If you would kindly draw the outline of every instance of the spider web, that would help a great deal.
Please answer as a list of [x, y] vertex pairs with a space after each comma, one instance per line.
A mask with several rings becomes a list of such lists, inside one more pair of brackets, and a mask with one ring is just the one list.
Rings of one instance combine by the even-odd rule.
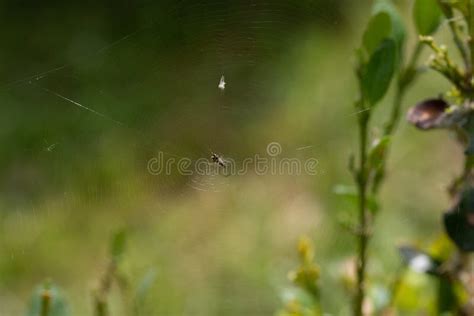
[[[8, 79], [0, 84], [0, 96], [5, 104], [2, 116], [9, 127], [1, 136], [11, 148], [11, 156], [4, 156], [4, 166], [11, 167], [14, 159], [23, 159], [34, 166], [38, 162], [42, 168], [64, 168], [67, 164], [89, 163], [93, 165], [106, 139], [123, 139], [124, 148], [115, 152], [117, 159], [134, 151], [139, 161], [144, 161], [159, 151], [170, 157], [196, 159], [209, 156], [214, 151], [238, 160], [250, 154], [249, 140], [240, 137], [244, 130], [266, 115], [281, 96], [275, 87], [274, 68], [292, 45], [296, 32], [317, 21], [331, 26], [339, 22], [319, 2], [303, 1], [247, 1], [231, 2], [211, 0], [201, 1], [144, 2], [129, 8], [129, 14], [124, 15], [123, 4], [118, 5], [117, 16], [110, 17], [107, 9], [99, 5], [74, 9], [83, 10], [82, 14], [55, 16], [65, 8], [32, 8], [37, 14], [22, 32], [31, 40], [24, 49], [14, 47], [5, 54], [11, 57], [18, 53], [17, 64], [5, 67], [3, 77]], [[214, 188], [216, 176], [204, 179], [191, 179], [191, 186], [200, 189]], [[222, 75], [226, 82], [225, 90], [217, 88]], [[57, 17], [59, 22], [42, 23], [44, 19]], [[20, 137], [24, 139], [23, 143], [12, 143]], [[71, 23], [61, 24], [71, 18]]]
[[[16, 215], [11, 217], [13, 230], [2, 235], [16, 240], [0, 244], [6, 254], [11, 254], [12, 262], [26, 262], [28, 257], [17, 260], [25, 251], [20, 238], [33, 238], [24, 244], [33, 247], [25, 250], [32, 258], [39, 253], [28, 253], [32, 248], [42, 250], [35, 238], [40, 235], [49, 211], [61, 213], [69, 222], [66, 229], [78, 230], [70, 235], [82, 236], [88, 233], [89, 225], [101, 225], [102, 212], [94, 219], [87, 219], [87, 214], [131, 203], [123, 208], [155, 217], [150, 222], [161, 221], [168, 204], [155, 202], [168, 194], [176, 200], [215, 197], [215, 209], [221, 209], [218, 193], [228, 190], [231, 204], [240, 197], [231, 196], [247, 183], [231, 174], [181, 175], [174, 172], [170, 175], [152, 176], [147, 168], [149, 160], [161, 153], [167, 159], [187, 158], [195, 162], [201, 158], [216, 166], [210, 159], [211, 152], [239, 163], [257, 153], [265, 155], [268, 143], [285, 139], [285, 130], [277, 126], [269, 131], [260, 126], [270, 116], [273, 116], [285, 97], [287, 83], [297, 85], [299, 78], [285, 72], [289, 67], [286, 60], [301, 39], [299, 35], [318, 28], [336, 29], [342, 18], [335, 9], [340, 1], [245, 0], [115, 1], [112, 5], [100, 2], [26, 4], [22, 1], [0, 4], [0, 17], [6, 26], [0, 32], [4, 45], [0, 52], [0, 139], [4, 149], [0, 156], [0, 204]], [[241, 312], [237, 314], [268, 314], [268, 307], [260, 304], [259, 294], [236, 295], [231, 284], [222, 289], [230, 293], [221, 295], [233, 299], [222, 303], [220, 314], [229, 314], [237, 305]], [[313, 143], [296, 143], [287, 155], [313, 157]], [[103, 231], [134, 217], [109, 214]], [[189, 222], [206, 216], [190, 212]], [[307, 213], [312, 204], [302, 199], [302, 208]], [[264, 214], [255, 219], [263, 227]], [[55, 213], [49, 225], [56, 227]], [[144, 217], [138, 225], [145, 225], [149, 217]], [[225, 89], [220, 88], [221, 78], [225, 80]], [[114, 199], [117, 194], [128, 195]]]

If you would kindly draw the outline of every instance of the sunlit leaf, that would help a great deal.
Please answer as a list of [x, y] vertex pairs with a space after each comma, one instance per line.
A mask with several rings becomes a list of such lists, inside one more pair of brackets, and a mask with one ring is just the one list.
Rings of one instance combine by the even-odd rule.
[[397, 290], [394, 304], [399, 312], [399, 315], [418, 315], [421, 310], [431, 309], [432, 313], [427, 312], [426, 315], [435, 315], [435, 306], [437, 298], [436, 294], [436, 284], [438, 283], [438, 279], [427, 275], [428, 274], [421, 274], [411, 270], [407, 270], [402, 276]]
[[428, 249], [428, 251], [433, 257], [437, 258], [442, 261], [448, 260], [453, 254], [455, 250], [455, 248], [453, 244], [449, 239], [447, 235], [443, 233], [431, 243]]
[[392, 24], [391, 31], [391, 36], [395, 41], [400, 57], [402, 52], [406, 36], [406, 30], [403, 21], [399, 12], [391, 0], [376, 0], [374, 4], [373, 11], [373, 15], [383, 12], [387, 13], [390, 16]]
[[391, 39], [385, 39], [373, 53], [368, 63], [364, 68], [362, 74], [361, 82], [364, 99], [368, 102], [370, 106], [374, 106], [378, 102], [379, 102], [386, 93], [388, 89], [395, 70], [396, 56], [397, 55], [395, 42]]
[[429, 35], [436, 31], [441, 22], [442, 12], [438, 4], [438, 0], [416, 0], [414, 4], [413, 11], [413, 15], [414, 19], [418, 32], [422, 35]]
[[371, 17], [363, 36], [363, 45], [369, 55], [370, 56], [380, 44], [384, 39], [390, 37], [392, 29], [392, 25], [390, 17], [386, 12], [381, 12]]

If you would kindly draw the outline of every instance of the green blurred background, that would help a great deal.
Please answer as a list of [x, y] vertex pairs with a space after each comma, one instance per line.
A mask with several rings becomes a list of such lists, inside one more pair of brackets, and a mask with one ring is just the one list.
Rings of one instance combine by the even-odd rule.
[[[349, 303], [338, 273], [355, 248], [351, 235], [339, 227], [338, 219], [351, 211], [351, 205], [332, 192], [337, 184], [352, 184], [346, 162], [356, 143], [355, 114], [351, 104], [356, 96], [352, 57], [370, 13], [370, 1], [329, 0], [221, 1], [121, 1], [1, 1], [0, 100], [0, 315], [23, 315], [33, 287], [49, 278], [61, 287], [74, 315], [92, 314], [92, 291], [106, 265], [108, 240], [116, 229], [127, 228], [129, 239], [121, 271], [126, 277], [132, 294], [146, 275], [156, 274], [141, 310], [141, 315], [272, 315], [281, 305], [280, 295], [288, 283], [285, 273], [297, 263], [294, 246], [299, 236], [306, 233], [316, 242], [316, 258], [322, 269], [323, 307], [336, 316], [346, 313]], [[463, 153], [445, 133], [421, 133], [403, 123], [394, 143], [387, 182], [382, 192], [383, 206], [372, 245], [371, 272], [375, 280], [385, 281], [400, 264], [395, 246], [408, 241], [426, 245], [441, 232], [440, 214], [449, 204], [444, 190], [458, 170]], [[284, 157], [318, 158], [318, 174], [294, 176], [258, 175], [203, 177], [173, 175], [152, 176], [147, 169], [147, 161], [162, 151], [168, 157], [210, 158], [210, 150], [239, 161], [258, 153], [265, 154], [267, 144], [277, 141], [282, 145]], [[407, 98], [406, 106], [445, 90], [447, 84], [436, 75], [428, 75], [418, 82]], [[113, 315], [125, 315], [124, 294], [114, 288], [111, 296]], [[390, 106], [391, 92], [377, 110], [375, 121], [382, 124]], [[410, 26], [409, 1], [396, 1]], [[223, 74], [227, 83], [225, 92], [216, 87]], [[77, 104], [101, 113], [91, 113]]]

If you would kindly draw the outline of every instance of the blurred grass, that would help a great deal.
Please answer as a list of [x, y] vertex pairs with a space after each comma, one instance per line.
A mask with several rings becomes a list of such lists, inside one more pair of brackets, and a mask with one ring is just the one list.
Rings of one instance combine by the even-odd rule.
[[[215, 86], [222, 70], [213, 65], [215, 58], [238, 58], [230, 51], [239, 47], [230, 45], [229, 51], [196, 53], [188, 48], [180, 55], [179, 43], [165, 50], [153, 41], [159, 33], [148, 31], [102, 55], [81, 60], [92, 48], [99, 31], [90, 25], [69, 49], [75, 66], [39, 82], [127, 124], [123, 127], [77, 108], [28, 84], [0, 92], [1, 112], [2, 176], [0, 199], [0, 315], [22, 314], [33, 286], [49, 277], [63, 289], [75, 316], [92, 313], [92, 289], [107, 263], [107, 240], [116, 229], [126, 226], [129, 230], [128, 245], [121, 271], [129, 282], [132, 291], [149, 271], [156, 271], [156, 278], [143, 304], [142, 315], [270, 315], [278, 308], [280, 291], [287, 283], [286, 272], [295, 264], [294, 245], [299, 236], [306, 233], [315, 240], [316, 258], [322, 269], [322, 298], [324, 307], [335, 314], [345, 310], [340, 302], [349, 302], [342, 290], [337, 271], [343, 261], [352, 254], [353, 240], [337, 223], [338, 214], [347, 210], [347, 205], [331, 192], [335, 184], [352, 182], [346, 168], [348, 156], [356, 140], [352, 108], [355, 92], [351, 58], [365, 20], [364, 8], [349, 7], [342, 10], [347, 20], [338, 30], [322, 25], [296, 28], [293, 34], [278, 32], [284, 42], [268, 53], [254, 52], [246, 57], [257, 63], [255, 67], [243, 66], [244, 58], [228, 69], [229, 110], [215, 109], [223, 103]], [[383, 209], [378, 221], [371, 251], [374, 255], [372, 271], [381, 280], [400, 263], [394, 246], [403, 241], [426, 242], [441, 232], [440, 213], [447, 205], [445, 188], [455, 173], [462, 154], [446, 134], [428, 135], [402, 124], [394, 145], [387, 182], [383, 190]], [[281, 142], [285, 157], [316, 157], [320, 162], [318, 176], [245, 176], [214, 180], [220, 192], [194, 190], [184, 184], [190, 180], [177, 177], [154, 177], [146, 173], [146, 161], [161, 150], [192, 158], [208, 157], [208, 147], [236, 159], [263, 152], [270, 141]], [[31, 40], [29, 53], [15, 57], [17, 38], [7, 40], [14, 46], [1, 51], [4, 58], [2, 76], [9, 78], [19, 66], [25, 74], [66, 57], [52, 51], [61, 52], [68, 29], [58, 29], [59, 22], [49, 21], [34, 32], [45, 41]], [[423, 76], [405, 102], [409, 106], [424, 97], [436, 95], [446, 85], [438, 76]], [[201, 34], [189, 34], [193, 47], [219, 47], [205, 41], [207, 29]], [[115, 316], [123, 312], [119, 291], [114, 288], [111, 301]], [[36, 25], [21, 26], [10, 21], [19, 36]], [[378, 114], [382, 120], [390, 104], [388, 95]], [[83, 18], [92, 11], [78, 11], [77, 18]], [[97, 17], [96, 25], [107, 26], [106, 22]], [[295, 149], [304, 146], [313, 146], [303, 152]], [[171, 31], [166, 38], [178, 38]], [[44, 149], [56, 143], [52, 152]], [[78, 80], [64, 79], [74, 75]], [[99, 48], [104, 41], [97, 39]]]

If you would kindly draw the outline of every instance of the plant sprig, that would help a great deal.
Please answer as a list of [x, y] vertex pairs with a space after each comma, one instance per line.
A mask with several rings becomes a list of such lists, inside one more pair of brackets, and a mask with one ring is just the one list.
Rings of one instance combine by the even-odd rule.
[[[358, 118], [359, 139], [357, 167], [352, 168], [358, 194], [358, 227], [354, 232], [358, 241], [356, 252], [357, 260], [356, 285], [353, 312], [355, 316], [363, 316], [363, 306], [366, 294], [366, 273], [368, 262], [368, 246], [373, 230], [372, 226], [376, 213], [368, 207], [370, 201], [377, 201], [377, 196], [379, 189], [385, 178], [387, 160], [392, 138], [399, 124], [401, 109], [405, 95], [419, 74], [418, 60], [423, 48], [419, 42], [408, 57], [406, 62], [403, 54], [405, 36], [404, 27], [396, 9], [390, 1], [376, 1], [373, 15], [364, 34], [362, 47], [358, 51], [358, 63], [356, 67], [356, 74], [359, 81], [360, 97], [355, 103], [355, 108], [359, 110], [367, 108]], [[397, 76], [395, 93], [389, 118], [385, 124], [382, 136], [374, 139], [370, 139], [371, 118], [376, 105], [380, 102], [386, 93], [394, 76]], [[420, 33], [428, 35], [437, 30], [440, 20], [440, 11], [433, 8], [434, 0], [417, 0], [414, 6], [414, 17], [415, 23]], [[384, 55], [383, 63], [378, 63], [379, 55]], [[377, 48], [373, 50], [374, 44], [378, 40]]]

